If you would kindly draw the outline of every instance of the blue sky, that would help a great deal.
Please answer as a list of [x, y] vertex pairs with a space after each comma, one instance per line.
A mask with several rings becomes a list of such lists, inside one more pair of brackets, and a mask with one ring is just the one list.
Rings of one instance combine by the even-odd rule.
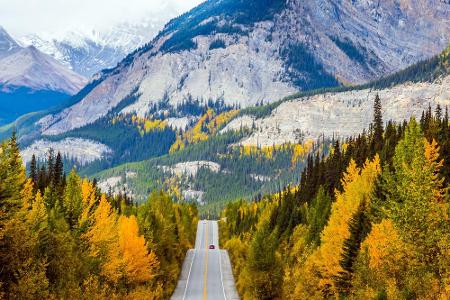
[[137, 22], [145, 17], [158, 16], [165, 16], [166, 13], [173, 14], [174, 12], [179, 13], [186, 11], [204, 1], [202, 0], [0, 0], [0, 24], [8, 30], [11, 34], [18, 36], [31, 33], [46, 33], [63, 34], [68, 31], [73, 30], [85, 31], [94, 29], [101, 30], [109, 27], [115, 23], [126, 22]]

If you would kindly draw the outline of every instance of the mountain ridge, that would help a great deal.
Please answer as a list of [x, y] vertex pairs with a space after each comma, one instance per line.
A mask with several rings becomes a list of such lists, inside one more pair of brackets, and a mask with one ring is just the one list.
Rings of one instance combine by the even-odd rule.
[[[441, 20], [450, 18], [449, 4], [436, 0], [425, 3], [413, 0], [405, 1], [401, 4], [382, 2], [378, 7], [369, 1], [343, 2], [324, 0], [312, 2], [290, 1], [275, 1], [282, 6], [265, 14], [274, 2], [268, 1], [262, 3], [262, 12], [253, 9], [258, 1], [225, 0], [221, 1], [207, 1], [180, 17], [169, 22], [165, 28], [152, 42], [130, 55], [115, 68], [104, 72], [98, 77], [102, 81], [78, 103], [58, 115], [47, 117], [42, 133], [51, 135], [61, 133], [91, 123], [105, 115], [127, 97], [133, 94], [138, 96], [136, 101], [123, 109], [124, 113], [134, 112], [143, 117], [155, 103], [167, 101], [174, 107], [189, 97], [203, 101], [223, 99], [227, 105], [251, 106], [261, 102], [273, 102], [297, 91], [348, 83], [362, 83], [396, 71], [410, 64], [438, 53], [448, 44], [450, 25]], [[221, 46], [214, 49], [213, 44]], [[87, 113], [90, 109], [95, 113]]]
[[25, 114], [46, 109], [57, 106], [71, 96], [79, 92], [87, 82], [85, 78], [66, 68], [51, 57], [41, 52], [33, 46], [25, 47], [21, 47], [4, 29], [0, 27], [0, 125], [6, 124]]

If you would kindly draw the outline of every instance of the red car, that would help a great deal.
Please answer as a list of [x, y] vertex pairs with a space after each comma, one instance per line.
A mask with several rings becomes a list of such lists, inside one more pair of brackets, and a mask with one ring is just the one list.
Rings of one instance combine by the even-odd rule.
[[215, 249], [215, 246], [211, 244], [210, 246], [209, 244], [209, 249]]

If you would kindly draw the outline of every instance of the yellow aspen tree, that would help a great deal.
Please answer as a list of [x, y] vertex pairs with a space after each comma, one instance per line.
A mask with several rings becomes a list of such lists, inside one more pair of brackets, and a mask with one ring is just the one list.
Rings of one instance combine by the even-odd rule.
[[31, 208], [34, 198], [33, 192], [34, 188], [34, 185], [32, 179], [27, 179], [25, 183], [24, 187], [21, 193], [22, 201], [23, 208], [26, 210]]
[[336, 201], [332, 204], [331, 213], [329, 220], [321, 235], [321, 245], [311, 258], [315, 261], [315, 265], [320, 274], [320, 279], [319, 283], [321, 288], [328, 291], [334, 295], [335, 291], [333, 277], [343, 270], [340, 264], [340, 261], [343, 249], [343, 243], [350, 235], [348, 224], [351, 218], [357, 210], [362, 201], [367, 201], [370, 199], [376, 179], [381, 172], [380, 161], [378, 155], [371, 162], [367, 161], [361, 171], [352, 159], [343, 179], [343, 193], [336, 191]]
[[144, 237], [139, 234], [139, 227], [135, 216], [126, 217], [122, 215], [119, 219], [119, 250], [123, 257], [124, 269], [124, 275], [128, 284], [134, 285], [150, 281], [153, 277], [159, 265], [158, 260], [154, 252], [148, 253], [147, 246]]
[[27, 214], [27, 220], [29, 225], [33, 232], [37, 233], [38, 235], [39, 231], [47, 227], [47, 219], [48, 217], [47, 212], [43, 198], [39, 190], [36, 194], [35, 199], [32, 204], [31, 209]]
[[116, 272], [118, 268], [111, 266], [120, 266], [122, 262], [118, 262], [117, 253], [118, 234], [117, 233], [117, 216], [113, 211], [111, 206], [104, 195], [102, 195], [100, 202], [93, 215], [93, 224], [83, 236], [89, 242], [89, 255], [94, 258], [99, 260], [101, 267], [101, 274], [111, 281], [116, 283], [120, 278], [120, 274]]
[[[94, 211], [97, 201], [95, 188], [94, 188], [92, 183], [90, 183], [88, 179], [83, 179], [81, 183], [82, 206], [82, 210], [80, 218], [80, 225], [82, 225], [87, 221], [89, 220]], [[102, 195], [102, 196], [106, 202], [106, 196]]]

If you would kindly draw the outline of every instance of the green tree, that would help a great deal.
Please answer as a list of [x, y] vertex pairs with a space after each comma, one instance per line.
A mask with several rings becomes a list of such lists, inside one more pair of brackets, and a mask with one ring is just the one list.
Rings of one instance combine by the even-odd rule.
[[354, 271], [354, 264], [356, 260], [363, 241], [370, 231], [371, 225], [366, 209], [366, 201], [362, 201], [358, 209], [349, 222], [349, 228], [350, 236], [344, 241], [340, 264], [343, 270], [339, 272], [335, 279], [335, 284], [340, 294], [346, 296], [349, 294], [351, 287], [351, 283]]
[[382, 115], [382, 108], [381, 101], [378, 94], [377, 94], [374, 101], [374, 105], [373, 107], [374, 111], [372, 127], [373, 132], [372, 139], [372, 146], [371, 144], [372, 155], [374, 155], [382, 150], [383, 146], [383, 139], [384, 127]]
[[307, 238], [308, 243], [318, 246], [320, 243], [320, 235], [328, 220], [331, 210], [331, 205], [332, 201], [330, 196], [326, 195], [324, 188], [321, 186], [318, 191], [317, 195], [313, 200], [308, 210], [307, 216], [307, 220], [309, 227]]
[[448, 267], [441, 267], [450, 265], [447, 253], [448, 249], [447, 245], [450, 238], [450, 229], [448, 225], [448, 215], [449, 207], [446, 197], [447, 189], [443, 187], [443, 180], [439, 173], [443, 163], [439, 158], [439, 148], [434, 139], [430, 142], [426, 141], [418, 123], [412, 118], [405, 130], [405, 137], [401, 140], [396, 148], [393, 163], [396, 172], [384, 172], [386, 195], [386, 215], [393, 220], [401, 235], [406, 242], [413, 246], [419, 265], [415, 267], [411, 265], [411, 271], [415, 278], [421, 278], [421, 281], [411, 281], [416, 287], [410, 286], [410, 291], [419, 296], [423, 293], [427, 294], [433, 285], [432, 279], [437, 274], [448, 272]]
[[69, 225], [72, 228], [77, 224], [82, 212], [82, 201], [81, 180], [73, 168], [68, 177], [67, 181], [67, 185], [65, 190], [65, 194], [63, 202], [64, 211]]
[[247, 264], [244, 271], [248, 282], [247, 292], [252, 299], [278, 299], [281, 295], [283, 272], [281, 260], [277, 252], [278, 246], [277, 234], [276, 230], [272, 232], [270, 229], [269, 222], [263, 218], [256, 231], [249, 247], [248, 254]]

